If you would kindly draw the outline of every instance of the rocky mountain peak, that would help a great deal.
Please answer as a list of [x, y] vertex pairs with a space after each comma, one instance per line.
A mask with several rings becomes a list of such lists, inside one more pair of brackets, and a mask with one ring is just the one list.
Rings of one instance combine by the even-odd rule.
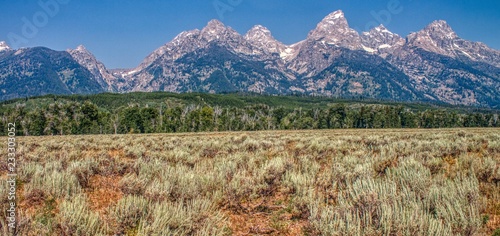
[[199, 35], [201, 31], [197, 29], [193, 30], [187, 31], [185, 31], [176, 36], [172, 41], [166, 44], [166, 45], [171, 44], [177, 45], [185, 43], [186, 40], [189, 40], [193, 38], [197, 38]]
[[11, 50], [10, 46], [4, 41], [0, 41], [0, 51], [4, 51]]
[[214, 19], [210, 21], [209, 21], [207, 25], [201, 30], [202, 34], [216, 35], [223, 32], [227, 30], [227, 27], [221, 22], [218, 20]]
[[317, 25], [316, 30], [315, 28], [316, 33], [325, 33], [332, 32], [332, 30], [346, 28], [350, 27], [348, 25], [347, 19], [344, 17], [344, 13], [341, 11], [336, 11], [332, 13], [331, 13], [322, 19]]
[[[165, 59], [172, 61], [187, 53], [194, 51], [198, 47], [200, 46], [200, 42], [199, 38], [201, 33], [201, 31], [197, 29], [193, 30], [187, 31], [182, 32], [176, 36], [173, 40], [160, 47], [147, 56], [141, 64], [133, 70], [127, 71], [122, 75], [131, 75], [140, 70], [142, 70], [161, 57], [165, 57]], [[214, 21], [211, 27], [215, 28], [218, 23]]]
[[79, 45], [74, 49], [68, 49], [65, 51], [69, 53], [74, 57], [87, 57], [94, 58], [94, 57], [83, 45]]
[[424, 32], [428, 34], [432, 37], [446, 39], [453, 39], [458, 38], [457, 34], [455, 33], [451, 27], [446, 21], [442, 20], [437, 20], [428, 25], [423, 31]]
[[67, 49], [66, 52], [70, 53], [72, 56], [73, 57], [78, 60], [79, 59], [83, 60], [84, 59], [87, 61], [97, 61], [94, 55], [83, 45], [79, 45], [74, 49]]
[[390, 34], [394, 34], [388, 30], [383, 24], [380, 25], [374, 28], [369, 32], [371, 33], [375, 33]]
[[468, 60], [483, 62], [500, 68], [500, 52], [488, 47], [482, 43], [469, 41], [459, 38], [447, 22], [442, 20], [438, 20], [433, 22], [422, 30], [418, 32], [410, 34], [407, 38], [407, 45], [410, 48], [419, 48], [429, 52], [435, 53], [453, 58], [461, 58]]
[[[311, 31], [306, 39], [295, 44], [287, 46], [275, 39], [270, 30], [257, 24], [243, 36], [218, 20], [212, 20], [203, 29], [182, 32], [171, 41], [163, 45], [151, 54], [137, 67], [132, 69], [108, 70], [82, 45], [67, 51], [74, 59], [68, 58], [67, 53], [40, 48], [36, 49], [20, 49], [15, 53], [5, 53], [1, 51], [10, 49], [5, 42], [0, 42], [0, 56], [4, 66], [0, 66], [0, 90], [9, 90], [1, 80], [16, 77], [21, 79], [30, 78], [27, 74], [40, 75], [35, 82], [26, 80], [21, 87], [52, 89], [54, 83], [59, 83], [61, 88], [53, 93], [72, 93], [80, 91], [100, 92], [101, 90], [118, 92], [149, 91], [189, 92], [200, 91], [211, 93], [241, 91], [276, 94], [300, 93], [340, 97], [356, 97], [360, 96], [381, 99], [412, 101], [439, 101], [447, 103], [499, 107], [500, 97], [498, 90], [500, 86], [500, 51], [489, 48], [484, 44], [460, 39], [445, 21], [435, 21], [419, 32], [413, 33], [405, 40], [382, 25], [361, 34], [350, 28], [342, 11], [335, 11], [327, 16]], [[85, 83], [92, 85], [90, 90], [67, 90], [59, 77], [70, 75], [76, 62], [82, 67], [73, 74], [85, 77]], [[43, 67], [37, 66], [47, 60], [37, 61], [41, 52], [45, 55], [63, 55], [51, 58], [63, 58], [69, 67], [60, 67], [52, 72], [44, 74], [47, 70], [59, 65], [61, 61], [53, 61]], [[13, 98], [23, 94], [13, 90], [7, 97], [0, 94], [0, 99]], [[32, 68], [40, 68], [40, 73], [32, 73]], [[25, 95], [37, 95], [31, 92]]]
[[368, 32], [363, 32], [361, 36], [362, 42], [365, 50], [374, 52], [378, 51], [380, 52], [384, 52], [393, 50], [395, 46], [400, 46], [404, 45], [405, 41], [403, 38], [398, 35], [393, 33], [387, 29], [384, 25], [380, 25], [374, 28]]
[[261, 25], [256, 25], [250, 29], [246, 34], [244, 37], [248, 40], [252, 40], [269, 39], [273, 38], [270, 30], [265, 27]]
[[200, 33], [202, 39], [203, 39], [208, 42], [216, 41], [221, 41], [225, 42], [239, 40], [243, 37], [237, 32], [231, 28], [226, 26], [221, 22], [215, 19], [208, 22], [207, 26], [202, 29]]
[[410, 34], [408, 37], [409, 41], [418, 41], [416, 42], [425, 41], [448, 41], [453, 40], [459, 38], [453, 30], [450, 25], [448, 25], [446, 21], [438, 20], [433, 22], [420, 31], [415, 33]]
[[459, 39], [456, 33], [452, 29], [446, 22], [447, 21], [439, 20], [433, 22], [426, 27], [422, 30], [418, 32], [410, 34], [407, 38], [408, 44], [409, 46], [421, 48], [425, 50], [443, 55], [455, 57], [455, 41]]
[[318, 31], [315, 33], [326, 33], [326, 34], [340, 30], [344, 29], [345, 30], [350, 29], [348, 23], [347, 19], [345, 17], [344, 13], [340, 10], [333, 12], [326, 16], [323, 20], [318, 23], [316, 29], [313, 31]]
[[220, 21], [216, 19], [213, 19], [208, 22], [206, 27], [211, 28], [215, 28], [220, 27], [225, 28], [226, 26]]
[[75, 49], [69, 49], [65, 51], [70, 54], [72, 58], [89, 71], [94, 77], [98, 84], [107, 90], [111, 91], [115, 91], [118, 86], [115, 82], [116, 78], [109, 72], [102, 62], [98, 61], [95, 56], [82, 45], [80, 45]]
[[316, 41], [320, 42], [326, 46], [331, 45], [343, 47], [355, 50], [361, 49], [361, 46], [359, 34], [353, 29], [350, 28], [346, 19], [343, 12], [340, 10], [332, 13], [325, 17], [317, 26], [314, 30], [309, 33], [308, 38], [310, 40]]
[[81, 52], [87, 52], [88, 53], [89, 52], [85, 47], [84, 45], [80, 45], [74, 50]]
[[256, 25], [249, 30], [244, 37], [250, 44], [257, 48], [259, 48], [269, 53], [277, 53], [281, 54], [282, 52], [286, 50], [286, 46], [282, 43], [275, 39], [272, 35], [270, 30], [265, 27], [260, 25]]
[[336, 24], [339, 22], [343, 22], [347, 23], [347, 21], [345, 17], [344, 13], [342, 10], [338, 10], [331, 13], [324, 18], [321, 23], [328, 24]]

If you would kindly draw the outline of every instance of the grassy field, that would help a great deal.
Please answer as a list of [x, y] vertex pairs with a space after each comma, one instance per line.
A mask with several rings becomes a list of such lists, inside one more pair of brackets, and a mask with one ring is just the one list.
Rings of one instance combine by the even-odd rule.
[[[18, 161], [19, 235], [485, 235], [500, 234], [500, 129], [447, 129], [443, 130], [349, 130], [297, 131], [136, 135], [18, 137]], [[0, 142], [0, 171], [2, 180], [7, 179], [6, 142]], [[7, 196], [7, 185], [1, 184], [0, 196]], [[6, 233], [6, 225], [2, 219], [0, 231]], [[6, 209], [7, 199], [2, 197], [2, 209]]]

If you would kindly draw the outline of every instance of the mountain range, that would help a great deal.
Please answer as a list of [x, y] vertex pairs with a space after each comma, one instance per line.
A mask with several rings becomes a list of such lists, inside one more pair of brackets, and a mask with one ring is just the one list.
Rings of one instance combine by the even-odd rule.
[[279, 42], [265, 26], [255, 25], [244, 36], [217, 20], [212, 20], [202, 29], [183, 32], [145, 58], [140, 65], [132, 69], [110, 70], [83, 46], [61, 52], [41, 47], [12, 49], [4, 42], [0, 42], [0, 100], [48, 94], [86, 94], [108, 92], [156, 91], [221, 93], [239, 91], [272, 94], [289, 94], [293, 93], [340, 97], [361, 97], [400, 101], [442, 102], [457, 105], [467, 105], [500, 108], [500, 51], [493, 49], [482, 43], [468, 41], [460, 38], [445, 21], [435, 21], [420, 31], [412, 33], [405, 38], [391, 32], [382, 25], [361, 34], [349, 27], [343, 12], [339, 10], [328, 15], [310, 32], [305, 40], [289, 45]]

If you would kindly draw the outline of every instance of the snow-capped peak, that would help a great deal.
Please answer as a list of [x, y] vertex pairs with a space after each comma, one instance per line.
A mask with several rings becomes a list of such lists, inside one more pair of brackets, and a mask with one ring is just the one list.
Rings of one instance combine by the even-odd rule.
[[4, 41], [0, 41], [0, 51], [4, 51], [11, 50], [11, 49], [8, 44]]

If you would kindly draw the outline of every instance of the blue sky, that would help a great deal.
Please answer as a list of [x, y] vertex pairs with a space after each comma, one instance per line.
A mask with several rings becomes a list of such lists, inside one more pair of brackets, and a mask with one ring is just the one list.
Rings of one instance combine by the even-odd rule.
[[[351, 27], [359, 31], [364, 31], [375, 24], [384, 23], [388, 29], [405, 37], [411, 32], [420, 30], [433, 21], [439, 19], [446, 20], [461, 38], [483, 42], [495, 49], [500, 49], [500, 0], [440, 0], [312, 0], [308, 1], [286, 0], [152, 0], [144, 1], [130, 0], [0, 0], [0, 41], [6, 41], [12, 46], [22, 47], [43, 46], [58, 50], [63, 50], [83, 44], [101, 61], [109, 68], [131, 68], [136, 66], [152, 51], [171, 40], [182, 31], [203, 28], [210, 19], [218, 19], [243, 34], [256, 24], [260, 24], [269, 28], [277, 39], [285, 43], [290, 44], [303, 40], [322, 18], [334, 11], [339, 9], [343, 10]], [[38, 3], [46, 3], [48, 7], [43, 7]], [[34, 31], [26, 24], [31, 24]]]

